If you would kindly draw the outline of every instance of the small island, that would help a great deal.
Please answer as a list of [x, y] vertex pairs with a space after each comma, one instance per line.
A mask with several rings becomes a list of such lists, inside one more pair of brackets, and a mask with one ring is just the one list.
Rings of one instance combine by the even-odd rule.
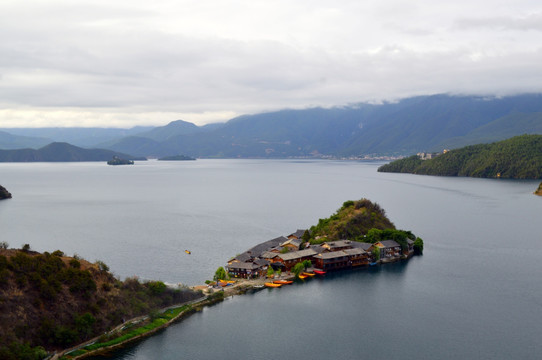
[[114, 156], [113, 159], [109, 160], [107, 163], [109, 165], [133, 165], [134, 163], [134, 161], [121, 158]]
[[12, 198], [12, 194], [5, 189], [4, 187], [0, 185], [0, 200]]
[[197, 159], [184, 155], [175, 155], [173, 156], [168, 156], [157, 159], [160, 161], [193, 161]]

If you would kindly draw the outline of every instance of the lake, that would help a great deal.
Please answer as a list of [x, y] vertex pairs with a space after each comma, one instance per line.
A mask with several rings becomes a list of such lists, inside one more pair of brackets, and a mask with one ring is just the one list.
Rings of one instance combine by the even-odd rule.
[[542, 235], [538, 221], [542, 212], [542, 198], [532, 195], [540, 182], [420, 176], [405, 174], [377, 173], [378, 162], [287, 160], [199, 160], [188, 162], [138, 162], [133, 166], [107, 166], [103, 163], [66, 163], [0, 164], [0, 183], [13, 194], [13, 199], [0, 202], [1, 239], [16, 248], [26, 243], [39, 252], [60, 249], [92, 261], [101, 259], [121, 278], [130, 276], [193, 285], [202, 283], [230, 258], [260, 242], [306, 228], [336, 211], [346, 201], [365, 197], [381, 205], [398, 228], [412, 231], [425, 240], [424, 255], [403, 263], [390, 264], [371, 269], [332, 274], [292, 286], [231, 298], [192, 316], [136, 346], [115, 354], [116, 359], [240, 359], [296, 358], [389, 359], [507, 359], [512, 358], [539, 359], [542, 355], [539, 338], [542, 333]]

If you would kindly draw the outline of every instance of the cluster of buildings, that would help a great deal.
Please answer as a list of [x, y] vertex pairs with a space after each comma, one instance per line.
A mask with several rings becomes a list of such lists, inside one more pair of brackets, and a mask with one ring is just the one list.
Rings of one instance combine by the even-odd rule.
[[434, 152], [436, 153], [429, 153], [423, 152], [417, 153], [417, 156], [422, 160], [429, 160], [434, 158], [442, 154], [444, 154], [448, 152], [449, 150], [447, 149], [445, 149], [441, 152], [443, 153]]
[[[403, 248], [400, 244], [393, 240], [383, 240], [374, 244], [347, 240], [343, 240], [327, 242], [317, 245], [311, 245], [307, 244], [304, 248], [300, 248], [305, 230], [298, 230], [286, 237], [282, 236], [262, 243], [231, 259], [226, 267], [226, 271], [233, 277], [242, 278], [249, 278], [266, 277], [269, 265], [275, 270], [290, 271], [296, 264], [307, 260], [311, 261], [314, 268], [325, 271], [346, 269], [364, 266], [373, 265], [379, 262], [391, 262], [410, 257], [414, 253], [412, 240], [407, 239], [407, 247]], [[380, 249], [380, 259], [376, 259], [374, 248]]]

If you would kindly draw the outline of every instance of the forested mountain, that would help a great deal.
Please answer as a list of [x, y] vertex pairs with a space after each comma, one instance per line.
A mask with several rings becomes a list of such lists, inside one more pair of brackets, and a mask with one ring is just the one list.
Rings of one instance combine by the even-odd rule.
[[0, 150], [0, 162], [61, 162], [94, 161], [106, 161], [111, 159], [115, 156], [127, 159], [137, 160], [132, 156], [104, 149], [84, 149], [65, 143], [52, 143], [37, 150], [33, 149], [5, 150]]
[[[360, 104], [326, 109], [322, 108], [313, 108], [301, 110], [286, 110], [241, 116], [222, 124], [213, 124], [200, 127], [182, 120], [174, 121], [163, 127], [124, 130], [125, 134], [121, 138], [122, 129], [41, 129], [34, 129], [24, 132], [20, 128], [17, 134], [51, 138], [57, 141], [66, 141], [67, 134], [71, 134], [73, 141], [68, 142], [81, 146], [85, 144], [139, 156], [163, 156], [184, 154], [195, 157], [260, 157], [265, 158], [329, 156], [344, 157], [363, 157], [367, 155], [404, 155], [425, 151], [439, 151], [474, 144], [492, 142], [523, 134], [542, 134], [542, 93], [499, 98], [491, 97], [435, 95], [410, 98], [391, 103], [375, 104]], [[7, 148], [2, 141], [0, 136], [0, 148]], [[103, 141], [106, 134], [111, 137]]]
[[[213, 130], [181, 134], [169, 137], [155, 146], [154, 155], [167, 155], [181, 153], [199, 157], [298, 157], [328, 155], [335, 156], [402, 155], [425, 151], [433, 151], [471, 144], [501, 140], [516, 135], [542, 132], [542, 95], [525, 95], [502, 98], [488, 98], [465, 96], [434, 95], [406, 99], [396, 103], [366, 104], [330, 109], [317, 108], [301, 110], [286, 110], [238, 117]], [[118, 143], [109, 148], [137, 155], [146, 155], [132, 146], [126, 148]]]
[[429, 160], [422, 160], [416, 155], [381, 166], [377, 171], [384, 172], [396, 172], [429, 175], [456, 176], [463, 176], [493, 178], [536, 179], [542, 179], [542, 135], [522, 135], [506, 140], [489, 144], [479, 144], [453, 150]]

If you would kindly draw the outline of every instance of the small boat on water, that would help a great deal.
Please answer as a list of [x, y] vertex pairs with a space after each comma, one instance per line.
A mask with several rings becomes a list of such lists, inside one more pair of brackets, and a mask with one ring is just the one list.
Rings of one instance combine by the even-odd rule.
[[274, 280], [273, 283], [276, 284], [280, 284], [284, 285], [291, 284], [294, 282], [290, 280]]
[[322, 275], [326, 274], [326, 271], [320, 270], [314, 270], [314, 273], [318, 275]]
[[315, 275], [314, 273], [304, 272], [303, 271], [302, 275], [310, 277], [315, 276]]
[[267, 287], [274, 288], [278, 288], [282, 286], [282, 284], [278, 284], [271, 282], [266, 282], [264, 285]]
[[191, 251], [187, 250], [185, 250], [186, 255], [187, 254], [191, 254]]
[[308, 277], [308, 276], [301, 274], [297, 276], [299, 277], [299, 278], [303, 280], [304, 279]]

